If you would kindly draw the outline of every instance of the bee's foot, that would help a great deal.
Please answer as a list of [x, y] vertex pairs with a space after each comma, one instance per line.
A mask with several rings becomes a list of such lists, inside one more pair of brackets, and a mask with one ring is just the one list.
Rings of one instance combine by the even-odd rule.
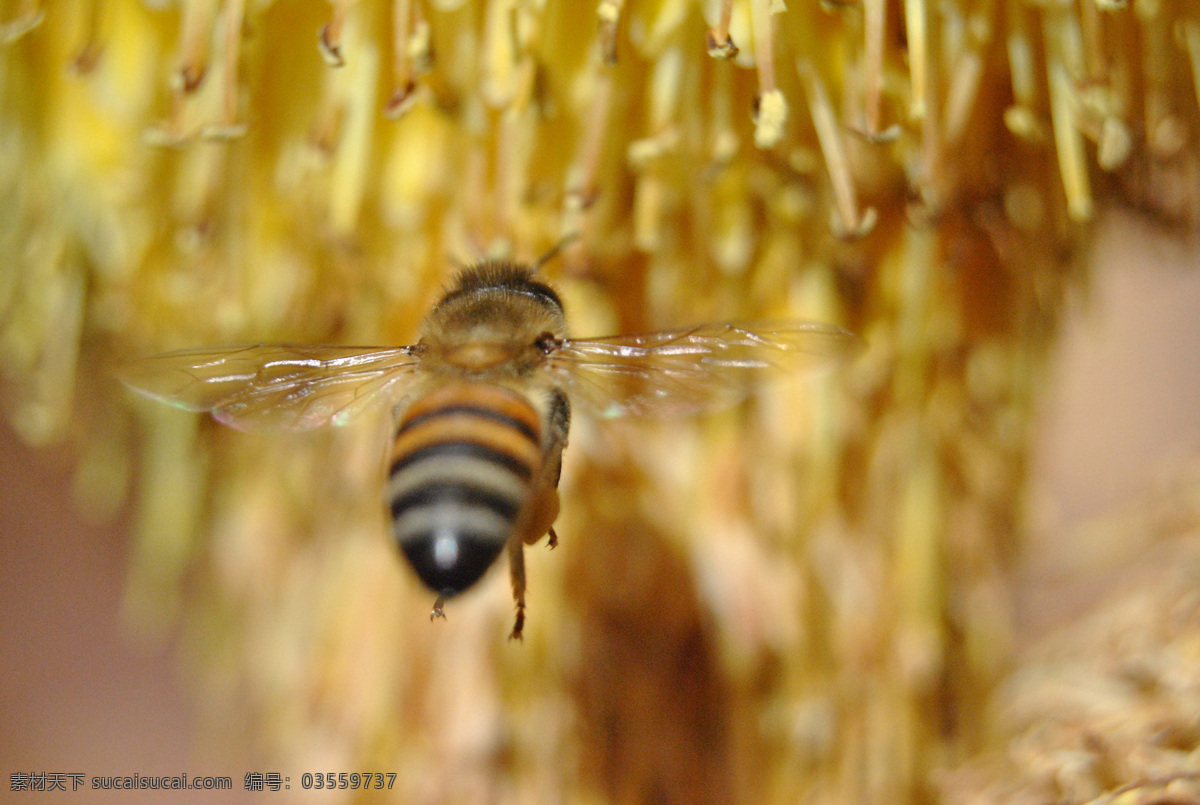
[[523, 627], [525, 618], [523, 605], [518, 605], [518, 607], [513, 629], [509, 636], [509, 640], [523, 641]]

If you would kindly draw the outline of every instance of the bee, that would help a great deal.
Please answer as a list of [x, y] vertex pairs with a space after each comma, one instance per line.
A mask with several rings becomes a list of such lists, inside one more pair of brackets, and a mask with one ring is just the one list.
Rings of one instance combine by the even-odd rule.
[[558, 485], [574, 404], [602, 419], [628, 415], [672, 415], [734, 403], [744, 397], [757, 377], [773, 371], [785, 373], [846, 358], [860, 345], [856, 336], [831, 325], [802, 322], [719, 323], [651, 333], [589, 339], [570, 339], [560, 295], [535, 276], [536, 266], [488, 260], [462, 272], [424, 320], [416, 344], [396, 347], [262, 345], [220, 349], [192, 349], [157, 355], [126, 366], [119, 374], [136, 391], [187, 410], [210, 412], [216, 420], [238, 429], [303, 429], [343, 424], [371, 406], [392, 405], [394, 423], [385, 494], [394, 539], [421, 581], [437, 595], [430, 618], [444, 617], [444, 602], [472, 587], [507, 549], [516, 614], [510, 638], [521, 638], [525, 615], [524, 547], [547, 537], [550, 548], [557, 545]]

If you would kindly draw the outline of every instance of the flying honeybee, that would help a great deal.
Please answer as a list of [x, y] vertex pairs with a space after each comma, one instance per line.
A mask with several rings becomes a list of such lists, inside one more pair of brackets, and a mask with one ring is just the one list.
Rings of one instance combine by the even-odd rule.
[[675, 414], [732, 404], [746, 395], [756, 377], [773, 370], [784, 373], [846, 357], [860, 344], [855, 336], [831, 325], [797, 322], [715, 324], [651, 333], [580, 340], [567, 337], [563, 304], [554, 290], [534, 277], [534, 267], [488, 260], [463, 272], [424, 320], [417, 344], [397, 347], [266, 345], [219, 349], [190, 349], [152, 357], [124, 367], [121, 379], [140, 392], [188, 410], [209, 411], [218, 421], [239, 429], [280, 428], [301, 429], [343, 423], [372, 405], [391, 405], [395, 413], [386, 494], [394, 538], [421, 580], [437, 595], [431, 616], [443, 616], [443, 602], [471, 587], [507, 547], [516, 613], [511, 637], [521, 637], [525, 605], [524, 546], [547, 536], [551, 548], [558, 542], [553, 525], [559, 512], [558, 483], [574, 403], [599, 417]]

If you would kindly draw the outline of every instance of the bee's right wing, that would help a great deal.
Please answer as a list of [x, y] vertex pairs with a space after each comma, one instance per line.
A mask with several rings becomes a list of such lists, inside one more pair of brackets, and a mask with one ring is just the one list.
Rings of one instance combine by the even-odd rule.
[[314, 428], [330, 423], [341, 425], [373, 404], [398, 400], [416, 379], [420, 356], [416, 346], [386, 348], [294, 345], [261, 345], [220, 349], [191, 349], [157, 355], [119, 367], [116, 376], [136, 391], [187, 410], [211, 412], [218, 421], [241, 430]]
[[669, 416], [716, 409], [742, 401], [758, 381], [775, 376], [795, 376], [852, 359], [863, 347], [862, 339], [833, 325], [795, 321], [751, 321], [710, 324], [666, 331], [588, 339], [568, 339], [548, 355], [549, 368], [569, 394], [601, 418], [628, 416]]

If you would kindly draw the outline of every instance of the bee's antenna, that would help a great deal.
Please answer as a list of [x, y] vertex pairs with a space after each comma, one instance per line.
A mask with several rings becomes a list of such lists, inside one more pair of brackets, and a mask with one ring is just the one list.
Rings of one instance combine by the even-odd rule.
[[533, 265], [534, 270], [538, 271], [547, 263], [561, 253], [564, 248], [571, 243], [579, 238], [579, 232], [571, 232], [559, 240], [559, 242], [543, 255], [537, 259]]

